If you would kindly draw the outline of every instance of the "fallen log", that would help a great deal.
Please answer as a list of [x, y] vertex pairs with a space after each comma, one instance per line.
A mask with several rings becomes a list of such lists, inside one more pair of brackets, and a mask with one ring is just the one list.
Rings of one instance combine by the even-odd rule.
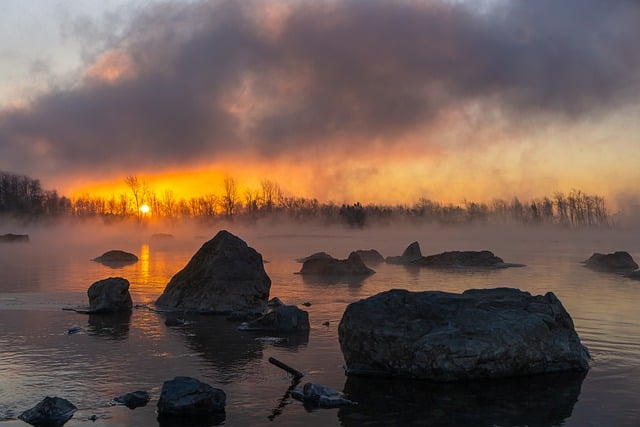
[[288, 365], [272, 357], [269, 357], [268, 361], [272, 364], [286, 371], [294, 376], [294, 379], [298, 379], [304, 377], [303, 373]]

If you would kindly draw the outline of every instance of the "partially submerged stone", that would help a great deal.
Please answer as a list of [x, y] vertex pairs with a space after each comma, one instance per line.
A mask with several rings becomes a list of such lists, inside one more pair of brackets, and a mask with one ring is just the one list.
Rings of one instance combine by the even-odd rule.
[[339, 326], [339, 340], [346, 364], [348, 374], [391, 376], [446, 381], [507, 377], [563, 371], [586, 371], [589, 367], [589, 353], [581, 343], [570, 316], [555, 295], [550, 292], [543, 296], [534, 296], [516, 289], [497, 288], [478, 290], [468, 290], [460, 294], [435, 291], [411, 292], [404, 290], [390, 290], [351, 304], [346, 309]]
[[418, 241], [411, 243], [400, 256], [388, 256], [385, 261], [390, 264], [409, 264], [421, 258], [422, 256], [421, 250]]
[[315, 259], [333, 259], [333, 257], [327, 253], [325, 252], [317, 252], [308, 256], [296, 259], [297, 263], [303, 263], [310, 260]]
[[353, 251], [346, 260], [341, 260], [333, 258], [313, 258], [304, 262], [299, 274], [310, 276], [332, 277], [363, 276], [368, 276], [375, 273], [375, 271], [367, 267], [358, 254]]
[[232, 234], [223, 230], [200, 248], [183, 269], [172, 277], [161, 296], [157, 299], [156, 304], [161, 307], [195, 312], [228, 314], [234, 312], [263, 312], [268, 299], [271, 281], [264, 269], [262, 257], [256, 250], [248, 246], [243, 240]]
[[133, 304], [131, 296], [129, 292], [129, 284], [128, 280], [120, 277], [112, 277], [95, 282], [91, 285], [88, 290], [89, 305], [90, 303], [89, 313], [104, 313], [131, 312]]
[[93, 259], [93, 261], [101, 263], [105, 265], [112, 266], [121, 266], [130, 264], [134, 263], [138, 261], [138, 257], [134, 254], [125, 251], [119, 250], [111, 250], [104, 253], [100, 256]]
[[136, 391], [127, 393], [114, 398], [115, 402], [126, 406], [130, 409], [146, 406], [150, 399], [150, 394], [146, 391]]
[[157, 405], [159, 415], [180, 416], [199, 416], [217, 413], [222, 413], [225, 411], [226, 395], [224, 391], [213, 387], [194, 378], [180, 376], [163, 383], [160, 397]]
[[47, 397], [32, 408], [21, 413], [18, 418], [27, 423], [37, 427], [58, 427], [62, 426], [73, 416], [77, 409], [72, 403], [65, 399], [57, 397]]
[[426, 256], [419, 258], [411, 263], [422, 267], [439, 268], [495, 268], [522, 267], [522, 264], [505, 263], [503, 259], [493, 254], [491, 251], [485, 250], [481, 251], [449, 251], [434, 255]]
[[585, 266], [598, 271], [632, 271], [638, 269], [638, 265], [629, 253], [624, 251], [619, 251], [607, 254], [595, 253], [588, 259], [584, 261]]
[[282, 305], [274, 308], [270, 311], [259, 318], [252, 321], [243, 323], [239, 328], [240, 330], [257, 331], [301, 332], [308, 332], [310, 328], [308, 313], [294, 305]]
[[301, 401], [306, 404], [313, 406], [324, 408], [333, 408], [352, 405], [356, 403], [343, 397], [342, 393], [332, 388], [308, 382], [301, 388], [299, 387], [293, 390], [291, 394], [293, 398]]
[[0, 235], [0, 243], [12, 243], [29, 242], [29, 235], [25, 234], [20, 234], [6, 233], [8, 234]]

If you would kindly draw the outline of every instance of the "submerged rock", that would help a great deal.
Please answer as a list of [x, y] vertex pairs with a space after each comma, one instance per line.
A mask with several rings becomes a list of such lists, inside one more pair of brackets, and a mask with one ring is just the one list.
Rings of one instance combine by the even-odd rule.
[[159, 415], [180, 416], [197, 416], [215, 413], [220, 413], [225, 411], [226, 395], [223, 390], [215, 388], [192, 377], [175, 377], [173, 380], [165, 381], [162, 387], [161, 394], [157, 405]]
[[360, 276], [367, 276], [375, 273], [375, 271], [367, 267], [358, 254], [353, 251], [346, 260], [340, 260], [333, 258], [313, 258], [305, 261], [299, 274], [304, 275], [329, 277]]
[[625, 274], [625, 277], [635, 280], [640, 280], [640, 270], [636, 270], [629, 273]]
[[93, 259], [93, 261], [101, 263], [110, 266], [121, 266], [130, 264], [134, 263], [138, 261], [138, 257], [134, 254], [125, 251], [119, 250], [111, 250], [104, 253], [100, 256]]
[[161, 307], [198, 312], [228, 314], [232, 312], [263, 312], [268, 299], [271, 281], [264, 269], [262, 257], [256, 250], [248, 246], [243, 240], [224, 230], [202, 246], [183, 269], [172, 277], [161, 296], [157, 299], [156, 304]]
[[421, 250], [418, 242], [412, 242], [405, 250], [400, 256], [390, 256], [386, 258], [385, 262], [392, 264], [409, 264], [421, 258], [422, 256]]
[[287, 332], [310, 331], [310, 326], [308, 313], [294, 305], [283, 305], [274, 308], [263, 316], [255, 320], [249, 322], [243, 323], [239, 329], [244, 330], [261, 330]]
[[377, 250], [373, 249], [367, 250], [359, 250], [355, 251], [360, 257], [365, 264], [370, 265], [376, 265], [385, 262], [384, 258]]
[[491, 251], [485, 250], [481, 251], [454, 251], [444, 252], [439, 254], [422, 257], [411, 263], [422, 267], [441, 268], [496, 268], [519, 267], [524, 266], [520, 264], [505, 263], [501, 258], [494, 255]]
[[29, 235], [25, 234], [19, 234], [7, 233], [9, 234], [0, 235], [0, 243], [8, 243], [25, 242], [29, 242]]
[[89, 313], [110, 313], [131, 311], [133, 304], [129, 290], [129, 281], [120, 277], [111, 277], [96, 282], [91, 285], [88, 290], [88, 294], [90, 307]]
[[638, 265], [629, 253], [624, 251], [618, 251], [616, 252], [607, 254], [595, 253], [588, 259], [584, 261], [585, 266], [595, 270], [604, 271], [632, 271], [638, 269]]
[[37, 427], [59, 427], [63, 425], [73, 416], [77, 409], [72, 403], [65, 399], [57, 397], [47, 397], [32, 408], [21, 413], [18, 418], [27, 423]]
[[354, 405], [355, 403], [343, 397], [339, 391], [334, 389], [309, 382], [305, 384], [302, 388], [297, 388], [292, 391], [291, 396], [296, 399], [302, 401], [303, 403], [322, 408], [333, 408], [345, 406]]
[[346, 362], [348, 374], [391, 376], [447, 381], [505, 377], [574, 370], [585, 371], [589, 368], [589, 353], [581, 343], [570, 316], [555, 295], [550, 292], [543, 296], [534, 296], [516, 289], [497, 288], [478, 290], [468, 290], [460, 294], [435, 291], [411, 292], [404, 290], [390, 290], [351, 304], [346, 309], [338, 328], [340, 345]]
[[150, 394], [146, 391], [134, 391], [136, 392], [127, 393], [117, 397], [113, 400], [117, 403], [122, 404], [126, 406], [130, 409], [146, 406], [150, 399]]

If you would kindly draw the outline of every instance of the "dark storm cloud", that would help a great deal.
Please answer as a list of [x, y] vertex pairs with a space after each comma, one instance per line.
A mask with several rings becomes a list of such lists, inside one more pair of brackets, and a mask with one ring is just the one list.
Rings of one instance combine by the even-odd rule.
[[348, 1], [328, 2], [312, 1], [284, 2], [284, 18], [271, 22], [273, 2], [206, 2], [170, 4], [145, 10], [112, 48], [127, 55], [130, 70], [121, 79], [110, 82], [88, 77], [72, 87], [54, 90], [35, 99], [29, 108], [0, 114], [0, 169], [25, 171], [37, 175], [45, 163], [63, 169], [123, 168], [178, 165], [250, 150], [274, 156], [289, 152], [351, 141], [355, 144], [377, 139], [389, 144], [434, 122], [446, 109], [474, 101], [497, 107], [514, 120], [542, 116], [567, 121], [638, 102], [640, 82], [640, 2], [629, 0], [548, 0], [500, 2], [476, 11], [472, 2], [451, 4], [445, 1]]

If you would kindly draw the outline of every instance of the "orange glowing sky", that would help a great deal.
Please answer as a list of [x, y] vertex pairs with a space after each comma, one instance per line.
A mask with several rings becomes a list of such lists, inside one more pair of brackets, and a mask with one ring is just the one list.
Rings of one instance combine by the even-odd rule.
[[[605, 196], [611, 204], [636, 195], [640, 174], [640, 27], [640, 4], [599, 0], [569, 1], [373, 1], [339, 0], [328, 2], [286, 1], [117, 1], [110, 6], [64, 5], [31, 14], [35, 2], [7, 0], [0, 57], [6, 65], [0, 76], [0, 170], [30, 175], [66, 195], [94, 194], [106, 197], [126, 192], [125, 176], [136, 175], [158, 194], [171, 189], [179, 198], [221, 193], [224, 177], [234, 177], [241, 192], [258, 189], [264, 178], [278, 183], [285, 194], [339, 202], [410, 203], [422, 197], [444, 202], [539, 197], [575, 188]], [[38, 38], [25, 31], [36, 25], [52, 36]]]

